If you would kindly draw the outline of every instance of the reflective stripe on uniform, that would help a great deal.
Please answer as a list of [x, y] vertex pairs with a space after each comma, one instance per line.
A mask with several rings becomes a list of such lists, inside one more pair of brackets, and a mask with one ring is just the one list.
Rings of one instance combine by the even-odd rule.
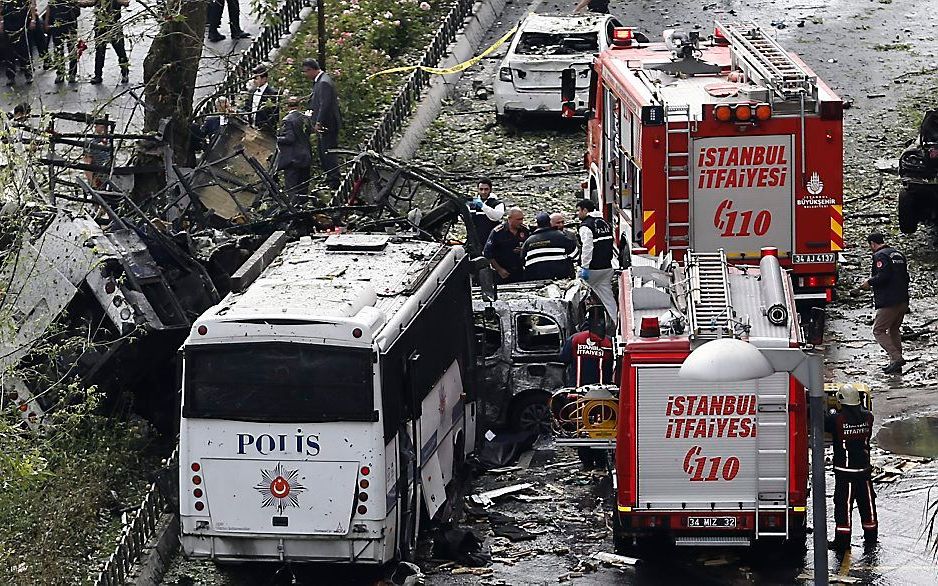
[[563, 262], [567, 262], [568, 260], [565, 250], [559, 247], [546, 247], [526, 251], [524, 267], [526, 267], [546, 261]]
[[604, 236], [600, 237], [595, 237], [593, 240], [594, 244], [598, 242], [600, 242], [608, 240], [612, 240], [614, 238], [611, 236]]

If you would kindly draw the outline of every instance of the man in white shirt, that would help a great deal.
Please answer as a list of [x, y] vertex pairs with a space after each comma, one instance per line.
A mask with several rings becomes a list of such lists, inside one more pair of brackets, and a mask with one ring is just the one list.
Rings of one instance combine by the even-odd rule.
[[268, 73], [267, 66], [262, 64], [253, 69], [253, 79], [254, 91], [249, 98], [244, 108], [248, 113], [248, 118], [251, 124], [257, 129], [274, 134], [279, 120], [279, 92], [268, 83]]
[[593, 292], [599, 299], [605, 308], [611, 322], [606, 322], [614, 327], [617, 323], [617, 304], [612, 288], [614, 252], [612, 229], [604, 219], [591, 200], [583, 199], [577, 203], [577, 214], [582, 223], [578, 231], [581, 244], [579, 277], [587, 282]]

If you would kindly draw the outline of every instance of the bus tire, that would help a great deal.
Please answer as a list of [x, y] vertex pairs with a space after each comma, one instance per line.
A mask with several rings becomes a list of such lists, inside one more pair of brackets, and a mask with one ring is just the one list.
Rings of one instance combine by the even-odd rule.
[[551, 433], [551, 415], [549, 405], [549, 395], [542, 391], [538, 390], [523, 393], [516, 396], [512, 401], [510, 412], [510, 426], [517, 431], [537, 431], [540, 435]]
[[898, 195], [898, 199], [897, 212], [900, 231], [906, 234], [911, 234], [915, 232], [917, 228], [919, 220], [919, 211], [917, 203], [917, 199], [914, 192], [907, 187], [901, 189]]

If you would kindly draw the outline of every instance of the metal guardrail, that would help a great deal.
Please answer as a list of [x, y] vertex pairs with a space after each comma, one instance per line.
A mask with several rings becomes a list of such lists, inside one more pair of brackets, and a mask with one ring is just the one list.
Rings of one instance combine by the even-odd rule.
[[[134, 565], [140, 559], [148, 541], [155, 534], [161, 515], [169, 510], [168, 504], [155, 482], [150, 485], [140, 506], [133, 512], [128, 515], [128, 519], [123, 525], [117, 546], [94, 581], [95, 586], [124, 586]], [[167, 461], [167, 466], [174, 466], [178, 457], [178, 445]]]
[[[410, 114], [423, 89], [430, 84], [430, 75], [420, 69], [413, 71], [401, 87], [368, 139], [361, 146], [359, 150], [381, 152], [390, 147], [393, 137], [403, 126], [405, 121]], [[419, 65], [429, 67], [436, 67], [446, 52], [446, 48], [456, 37], [476, 0], [457, 0], [444, 19], [420, 60]], [[333, 199], [333, 205], [344, 205], [350, 201], [359, 187], [359, 180], [364, 176], [365, 166], [361, 159], [356, 159], [348, 170]]]

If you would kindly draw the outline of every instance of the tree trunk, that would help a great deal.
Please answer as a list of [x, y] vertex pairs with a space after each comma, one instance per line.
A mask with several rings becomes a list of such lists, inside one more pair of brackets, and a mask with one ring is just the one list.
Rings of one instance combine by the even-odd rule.
[[[163, 14], [165, 18], [157, 35], [153, 41], [144, 62], [143, 74], [145, 109], [144, 131], [159, 131], [163, 120], [168, 118], [167, 135], [171, 142], [174, 163], [192, 167], [189, 126], [192, 113], [193, 97], [203, 46], [207, 4], [204, 0], [167, 0]], [[137, 199], [142, 199], [162, 188], [166, 179], [163, 173], [137, 175], [134, 190]], [[144, 148], [137, 153], [137, 165], [167, 164], [160, 149], [148, 150]]]

